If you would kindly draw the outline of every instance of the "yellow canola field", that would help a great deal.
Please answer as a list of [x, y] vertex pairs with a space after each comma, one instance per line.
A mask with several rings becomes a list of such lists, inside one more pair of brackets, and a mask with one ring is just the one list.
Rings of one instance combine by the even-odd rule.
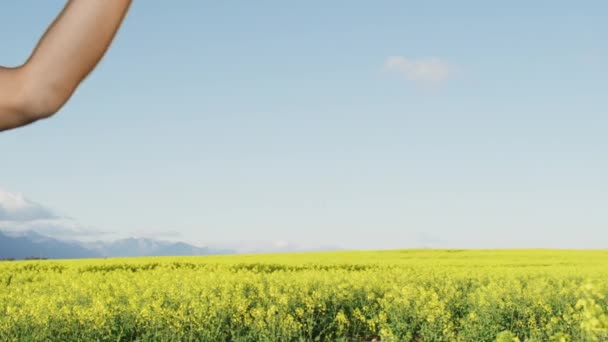
[[372, 341], [608, 341], [608, 251], [510, 250], [404, 250], [400, 251], [310, 253], [293, 254], [46, 261], [0, 262], [0, 341]]

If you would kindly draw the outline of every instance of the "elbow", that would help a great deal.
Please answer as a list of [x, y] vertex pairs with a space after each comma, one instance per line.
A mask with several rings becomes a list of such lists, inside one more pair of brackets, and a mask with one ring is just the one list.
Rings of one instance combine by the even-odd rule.
[[25, 121], [32, 122], [49, 118], [57, 114], [71, 96], [74, 90], [63, 87], [57, 84], [49, 84], [38, 78], [30, 76], [24, 72], [21, 84], [20, 109]]
[[35, 121], [46, 119], [51, 117], [58, 113], [70, 97], [65, 95], [65, 91], [61, 91], [52, 87], [37, 87], [38, 89], [26, 93], [23, 103], [24, 112], [28, 119]]
[[27, 112], [28, 117], [33, 120], [40, 120], [49, 118], [53, 116], [58, 113], [65, 103], [66, 99], [49, 89], [50, 90], [44, 90], [38, 93], [34, 94], [34, 97], [30, 101]]

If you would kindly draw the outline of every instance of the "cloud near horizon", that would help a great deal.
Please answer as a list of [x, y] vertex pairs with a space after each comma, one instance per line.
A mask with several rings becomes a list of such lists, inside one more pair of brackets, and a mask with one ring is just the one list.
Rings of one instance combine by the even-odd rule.
[[401, 56], [389, 56], [384, 64], [384, 70], [404, 76], [408, 80], [423, 86], [439, 86], [443, 84], [453, 76], [454, 72], [454, 67], [442, 59], [435, 57], [416, 59], [412, 59]]
[[39, 204], [29, 200], [19, 193], [13, 193], [0, 189], [0, 222], [8, 221], [17, 222], [24, 222], [36, 220], [42, 220], [59, 219], [60, 217], [51, 210]]
[[0, 230], [17, 233], [32, 231], [36, 233], [54, 238], [68, 240], [74, 239], [79, 240], [100, 238], [110, 233], [105, 232], [82, 225], [70, 218], [59, 215], [52, 210], [42, 205], [27, 199], [23, 194], [15, 193], [0, 189]]
[[156, 239], [160, 239], [174, 241], [172, 240], [180, 241], [184, 238], [182, 233], [177, 231], [167, 230], [143, 229], [139, 229], [131, 232], [132, 237], [137, 238]]

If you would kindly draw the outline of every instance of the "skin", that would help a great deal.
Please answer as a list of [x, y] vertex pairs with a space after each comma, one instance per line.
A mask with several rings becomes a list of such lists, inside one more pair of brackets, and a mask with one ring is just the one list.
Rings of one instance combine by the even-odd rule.
[[93, 70], [108, 49], [128, 10], [132, 0], [69, 0], [61, 13], [42, 37], [29, 59], [21, 66], [14, 68], [0, 67], [0, 131], [16, 128], [50, 117], [57, 113], [70, 98], [77, 88]]

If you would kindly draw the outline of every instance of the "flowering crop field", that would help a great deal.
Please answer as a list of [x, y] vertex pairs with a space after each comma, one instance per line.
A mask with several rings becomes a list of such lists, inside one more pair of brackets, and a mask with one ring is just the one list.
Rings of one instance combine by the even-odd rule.
[[608, 341], [608, 251], [504, 250], [404, 250], [375, 252], [344, 252], [198, 257], [176, 257], [91, 260], [0, 262], [0, 341], [150, 341], [530, 341]]

